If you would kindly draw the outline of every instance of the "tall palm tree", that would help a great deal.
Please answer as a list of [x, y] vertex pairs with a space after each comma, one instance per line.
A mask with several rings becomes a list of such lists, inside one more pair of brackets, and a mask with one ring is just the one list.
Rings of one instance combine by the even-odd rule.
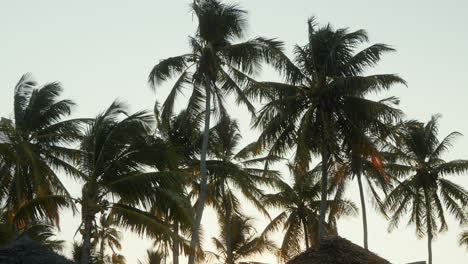
[[[150, 84], [154, 87], [170, 78], [179, 76], [162, 107], [161, 116], [165, 119], [170, 119], [173, 113], [175, 100], [185, 87], [190, 86], [192, 90], [187, 109], [190, 114], [196, 116], [204, 112], [204, 130], [200, 158], [200, 179], [201, 191], [190, 245], [194, 248], [198, 242], [198, 234], [201, 222], [206, 196], [207, 171], [206, 164], [206, 156], [208, 149], [208, 142], [210, 127], [210, 121], [212, 109], [220, 115], [226, 115], [226, 109], [224, 105], [225, 95], [234, 94], [238, 103], [246, 105], [250, 112], [254, 114], [255, 110], [244, 94], [241, 87], [248, 80], [248, 76], [258, 72], [260, 63], [264, 61], [270, 62], [275, 58], [274, 54], [281, 48], [282, 44], [274, 40], [262, 38], [257, 38], [240, 43], [236, 42], [244, 37], [247, 24], [246, 16], [247, 12], [236, 5], [222, 3], [218, 0], [194, 1], [191, 7], [198, 20], [196, 35], [188, 39], [192, 50], [186, 54], [162, 60], [154, 67], [149, 76]], [[190, 264], [194, 264], [194, 254], [189, 259]]]
[[[144, 112], [139, 112], [129, 115], [122, 103], [114, 102], [107, 110], [97, 116], [91, 123], [86, 132], [80, 148], [86, 154], [80, 162], [80, 166], [85, 175], [83, 179], [85, 182], [82, 189], [81, 210], [83, 225], [83, 241], [81, 257], [81, 264], [90, 264], [91, 240], [95, 218], [98, 213], [104, 213], [110, 210], [109, 214], [115, 219], [119, 226], [126, 227], [140, 234], [146, 234], [154, 237], [171, 235], [170, 226], [145, 210], [158, 205], [164, 209], [169, 207], [181, 216], [191, 217], [184, 206], [180, 204], [180, 195], [185, 175], [165, 170], [167, 166], [165, 159], [158, 159], [154, 157], [163, 157], [166, 149], [159, 147], [160, 142], [149, 136], [150, 126], [154, 117]], [[145, 172], [144, 168], [157, 168], [157, 172]]]
[[[256, 208], [266, 215], [269, 214], [262, 205], [260, 201], [263, 193], [260, 187], [270, 185], [279, 177], [278, 171], [258, 169], [254, 165], [262, 163], [266, 159], [255, 157], [256, 143], [249, 144], [242, 149], [237, 150], [239, 144], [242, 137], [240, 133], [237, 121], [233, 120], [229, 116], [224, 116], [220, 120], [210, 131], [211, 136], [208, 149], [209, 158], [207, 162], [208, 175], [206, 204], [213, 207], [218, 213], [219, 220], [229, 222], [231, 219], [230, 215], [240, 212], [240, 201], [237, 192], [241, 193], [245, 199], [253, 203]], [[232, 263], [231, 239], [230, 230], [226, 230], [227, 262]], [[195, 182], [191, 195], [194, 197], [199, 197], [200, 190], [199, 185]], [[198, 173], [197, 169], [194, 165], [192, 173]], [[225, 228], [231, 225], [228, 223], [224, 223]]]
[[60, 84], [55, 82], [39, 87], [29, 74], [24, 74], [14, 89], [14, 111], [13, 119], [2, 118], [0, 122], [0, 200], [4, 210], [8, 211], [8, 221], [20, 228], [31, 222], [36, 222], [45, 219], [52, 219], [59, 223], [59, 208], [70, 205], [70, 195], [56, 173], [59, 169], [74, 177], [80, 177], [81, 173], [73, 165], [80, 155], [80, 151], [74, 149], [69, 146], [81, 138], [80, 129], [85, 119], [64, 119], [70, 115], [74, 104], [71, 100], [59, 98], [63, 90]]
[[364, 133], [349, 133], [342, 148], [343, 153], [341, 158], [333, 162], [331, 170], [334, 175], [332, 176], [337, 183], [357, 179], [361, 206], [361, 210], [363, 229], [363, 240], [364, 248], [368, 250], [368, 237], [367, 214], [363, 182], [363, 177], [371, 192], [371, 196], [376, 203], [377, 207], [382, 211], [382, 200], [379, 194], [378, 189], [383, 190], [384, 194], [388, 193], [392, 185], [390, 180], [384, 169], [384, 159], [386, 155], [381, 149], [382, 144], [386, 139], [374, 138]]
[[[281, 71], [286, 83], [250, 81], [245, 92], [248, 96], [266, 101], [266, 103], [260, 111], [253, 126], [262, 130], [259, 140], [261, 145], [269, 146], [271, 154], [277, 155], [295, 147], [295, 162], [303, 171], [307, 171], [313, 154], [321, 155], [321, 162], [325, 168], [329, 167], [330, 158], [338, 154], [343, 140], [351, 129], [357, 126], [374, 135], [385, 132], [384, 124], [398, 117], [401, 113], [392, 106], [396, 101], [395, 97], [380, 101], [375, 101], [366, 97], [370, 94], [389, 89], [393, 84], [405, 84], [404, 80], [393, 74], [364, 75], [365, 70], [377, 64], [383, 54], [395, 50], [384, 44], [375, 44], [360, 51], [356, 49], [369, 40], [365, 30], [350, 31], [346, 28], [334, 29], [330, 24], [318, 28], [313, 18], [308, 21], [309, 43], [304, 46], [294, 46], [294, 60], [283, 60]], [[321, 218], [319, 225], [319, 237], [323, 237], [325, 230], [325, 217], [327, 194], [325, 188], [322, 192]], [[322, 187], [326, 188], [328, 169], [324, 169], [322, 177]]]
[[395, 228], [405, 214], [410, 213], [408, 224], [415, 224], [416, 232], [420, 238], [427, 234], [428, 250], [428, 263], [432, 264], [432, 241], [436, 233], [447, 229], [447, 223], [445, 217], [445, 210], [454, 216], [462, 224], [468, 220], [465, 209], [468, 204], [468, 192], [462, 187], [445, 178], [450, 175], [461, 175], [468, 172], [468, 160], [458, 160], [446, 161], [441, 158], [451, 147], [455, 138], [461, 134], [457, 132], [453, 132], [440, 141], [438, 137], [438, 116], [433, 116], [427, 124], [416, 122], [408, 122], [405, 130], [393, 145], [387, 145], [388, 149], [395, 155], [395, 161], [386, 164], [386, 171], [396, 178], [403, 178], [399, 183], [389, 194], [384, 203], [386, 209], [393, 213], [390, 223], [390, 229]]
[[[198, 156], [200, 152], [200, 142], [202, 142], [202, 133], [200, 129], [202, 119], [202, 115], [192, 116], [185, 110], [167, 120], [158, 115], [158, 110], [156, 113], [158, 120], [158, 132], [176, 154], [178, 158], [175, 170], [186, 171], [191, 169], [198, 160]], [[179, 264], [179, 256], [181, 253], [188, 254], [192, 251], [187, 248], [187, 243], [178, 239], [163, 239], [155, 244], [160, 252], [166, 252], [168, 246], [172, 246], [172, 260], [173, 264]], [[182, 219], [167, 212], [163, 217], [168, 219], [172, 224], [173, 233], [177, 236], [183, 235], [189, 238], [192, 227], [192, 223], [183, 222]], [[187, 190], [191, 186], [192, 180], [187, 181]]]
[[[226, 216], [240, 211], [238, 196], [234, 194], [239, 188], [246, 198], [251, 201], [266, 214], [266, 210], [260, 205], [259, 198], [263, 195], [258, 185], [267, 184], [277, 176], [277, 172], [269, 170], [260, 170], [251, 166], [263, 162], [263, 158], [255, 158], [255, 144], [250, 144], [243, 149], [237, 150], [241, 137], [237, 121], [231, 119], [225, 115], [210, 131], [210, 138], [207, 165], [209, 177], [208, 182], [207, 204], [214, 207], [218, 213], [220, 219], [231, 220]], [[180, 166], [181, 170], [189, 171], [196, 176], [199, 172], [197, 165], [199, 161], [197, 155], [199, 151], [199, 142], [201, 141], [200, 118], [188, 116], [186, 111], [182, 111], [167, 123], [161, 123], [160, 127], [163, 135], [184, 160]], [[191, 195], [194, 198], [198, 197], [200, 190], [198, 182], [194, 180]], [[227, 230], [227, 246], [230, 247], [230, 234]], [[177, 254], [180, 247], [173, 251], [173, 257]], [[174, 258], [173, 263], [179, 260]], [[231, 254], [228, 259], [233, 259]], [[176, 228], [182, 227], [178, 225]]]
[[[227, 222], [222, 225], [228, 228], [233, 214], [239, 214], [241, 210], [239, 196], [235, 193], [240, 192], [245, 199], [250, 202], [259, 210], [264, 214], [269, 215], [260, 200], [263, 195], [262, 186], [272, 186], [275, 181], [280, 177], [278, 171], [260, 169], [252, 166], [264, 162], [264, 159], [255, 157], [255, 152], [256, 144], [254, 143], [248, 145], [240, 150], [236, 150], [242, 137], [240, 133], [237, 121], [233, 120], [225, 115], [210, 131], [211, 136], [209, 146], [209, 159], [207, 160], [208, 178], [208, 182], [206, 203], [217, 211], [219, 219]], [[233, 264], [234, 258], [231, 243], [231, 230], [225, 229], [226, 242], [227, 264]], [[196, 184], [193, 189], [193, 194], [199, 194], [200, 189]]]
[[[219, 238], [213, 237], [212, 240], [217, 251], [213, 254], [216, 259], [222, 261], [222, 263], [243, 264], [262, 264], [255, 261], [249, 261], [248, 259], [262, 253], [276, 251], [277, 249], [274, 242], [265, 236], [257, 235], [252, 222], [253, 219], [248, 217], [242, 216], [236, 213], [230, 216], [232, 220], [228, 221], [221, 221], [221, 232]], [[228, 252], [227, 239], [231, 240], [230, 252]], [[229, 239], [227, 236], [227, 230], [229, 230], [232, 235]], [[227, 260], [229, 255], [232, 255], [231, 260]], [[229, 222], [229, 227], [223, 226]]]
[[[321, 190], [322, 190], [320, 178], [321, 172], [321, 163], [312, 170], [304, 173], [294, 165], [288, 165], [291, 171], [292, 179], [291, 184], [285, 181], [280, 181], [275, 185], [279, 192], [271, 194], [266, 194], [262, 202], [266, 207], [280, 209], [281, 211], [269, 224], [264, 231], [268, 233], [278, 231], [282, 225], [284, 235], [279, 253], [280, 257], [285, 260], [297, 255], [301, 252], [301, 243], [305, 243], [306, 249], [312, 246], [317, 242], [318, 234]], [[337, 233], [336, 226], [337, 219], [344, 216], [355, 214], [357, 210], [353, 203], [343, 198], [345, 184], [334, 184], [331, 180], [327, 190], [334, 198], [327, 203], [329, 216], [326, 225], [326, 233]]]

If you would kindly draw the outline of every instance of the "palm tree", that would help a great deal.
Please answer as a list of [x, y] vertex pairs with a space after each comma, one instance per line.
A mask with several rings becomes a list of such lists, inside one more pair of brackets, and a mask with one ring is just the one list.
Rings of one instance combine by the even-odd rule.
[[[167, 120], [160, 117], [157, 110], [156, 113], [158, 120], [158, 131], [161, 136], [169, 146], [176, 154], [178, 163], [174, 169], [182, 171], [190, 170], [194, 163], [198, 162], [198, 156], [200, 152], [200, 142], [202, 142], [202, 134], [200, 130], [201, 121], [202, 121], [201, 115], [197, 116], [191, 116], [185, 109], [176, 115]], [[186, 254], [192, 252], [187, 247], [187, 243], [179, 239], [169, 239], [155, 242], [159, 252], [167, 252], [167, 247], [172, 246], [172, 258], [173, 264], [178, 264], [181, 251]], [[161, 216], [167, 219], [171, 222], [173, 231], [176, 236], [182, 235], [189, 238], [193, 223], [189, 222], [185, 222], [179, 217], [168, 212]], [[186, 184], [187, 190], [190, 186], [192, 180], [190, 179]], [[190, 204], [190, 199], [186, 199], [188, 200]]]
[[[238, 103], [246, 105], [250, 112], [254, 114], [255, 110], [242, 91], [242, 85], [249, 80], [249, 76], [258, 72], [260, 63], [264, 61], [274, 61], [274, 55], [283, 45], [279, 42], [271, 39], [257, 38], [240, 43], [234, 43], [244, 36], [247, 23], [245, 15], [246, 11], [233, 4], [224, 4], [217, 0], [203, 0], [201, 1], [194, 1], [191, 7], [198, 20], [198, 26], [195, 36], [188, 39], [192, 50], [186, 54], [162, 60], [154, 67], [149, 76], [150, 85], [154, 88], [162, 82], [179, 75], [177, 80], [162, 107], [161, 114], [162, 118], [169, 120], [172, 116], [175, 100], [185, 87], [190, 86], [192, 90], [187, 109], [188, 113], [194, 116], [199, 116], [204, 110], [204, 130], [200, 158], [200, 178], [201, 192], [192, 233], [191, 245], [194, 249], [198, 242], [199, 232], [206, 196], [207, 171], [206, 162], [212, 105], [215, 112], [222, 116], [227, 114], [224, 104], [225, 95], [234, 94]], [[194, 264], [194, 254], [190, 256], [189, 264]]]
[[[181, 110], [178, 114], [173, 116], [170, 120], [158, 121], [158, 132], [176, 154], [179, 162], [177, 165], [179, 169], [185, 169], [188, 167], [192, 167], [194, 161], [199, 161], [200, 148], [202, 140], [202, 131], [200, 131], [202, 120], [203, 122], [201, 115], [197, 116], [191, 116], [187, 110]], [[157, 120], [161, 120], [160, 116]]]
[[[307, 171], [313, 154], [321, 155], [321, 162], [325, 168], [329, 167], [330, 158], [338, 154], [343, 140], [354, 127], [363, 128], [368, 134], [377, 135], [384, 132], [386, 127], [384, 124], [398, 117], [401, 113], [391, 106], [398, 101], [394, 97], [381, 101], [375, 101], [365, 97], [369, 94], [389, 89], [393, 84], [405, 84], [404, 80], [393, 74], [364, 75], [365, 70], [377, 64], [383, 54], [395, 50], [384, 44], [375, 44], [360, 51], [356, 49], [369, 39], [364, 29], [351, 32], [345, 28], [334, 30], [330, 24], [318, 28], [312, 17], [308, 22], [309, 43], [304, 46], [294, 46], [294, 60], [284, 59], [281, 71], [285, 79], [286, 83], [268, 82], [250, 82], [245, 92], [248, 96], [266, 101], [253, 126], [262, 130], [259, 140], [260, 145], [269, 146], [271, 155], [279, 155], [295, 146], [295, 163], [302, 171]], [[322, 177], [322, 201], [319, 228], [319, 238], [323, 237], [325, 230], [325, 216], [327, 196], [326, 185], [328, 178], [328, 169], [324, 169]]]
[[80, 128], [85, 119], [76, 119], [62, 120], [70, 115], [74, 104], [70, 99], [58, 99], [63, 90], [60, 84], [56, 82], [38, 87], [29, 74], [24, 74], [14, 89], [14, 115], [13, 119], [2, 118], [0, 122], [0, 200], [4, 210], [8, 211], [8, 221], [20, 229], [29, 223], [41, 221], [45, 219], [52, 219], [59, 223], [59, 208], [72, 205], [70, 196], [65, 187], [56, 173], [58, 169], [74, 177], [78, 177], [82, 175], [73, 165], [80, 155], [80, 151], [70, 148], [70, 145], [80, 138]]
[[[109, 108], [94, 119], [87, 130], [81, 145], [81, 149], [86, 155], [81, 161], [80, 166], [85, 175], [83, 179], [85, 183], [82, 188], [81, 207], [83, 226], [83, 243], [81, 257], [81, 264], [90, 264], [91, 240], [95, 218], [98, 213], [104, 213], [110, 209], [109, 213], [119, 226], [126, 227], [140, 234], [146, 234], [154, 237], [171, 235], [170, 228], [168, 224], [155, 217], [155, 214], [145, 211], [158, 204], [164, 210], [169, 207], [180, 215], [190, 219], [189, 212], [185, 213], [186, 207], [180, 205], [180, 195], [185, 175], [165, 170], [167, 165], [164, 159], [154, 159], [164, 156], [166, 149], [157, 147], [162, 143], [149, 136], [151, 122], [155, 117], [144, 112], [139, 112], [129, 115], [122, 103], [114, 102]], [[144, 172], [144, 168], [158, 168], [157, 172]]]
[[[206, 204], [213, 207], [218, 213], [218, 218], [227, 222], [222, 225], [227, 228], [231, 226], [229, 222], [234, 214], [240, 214], [240, 201], [237, 192], [240, 192], [245, 199], [250, 202], [259, 210], [264, 214], [269, 215], [260, 200], [263, 195], [263, 191], [259, 187], [271, 185], [280, 177], [278, 171], [259, 169], [252, 166], [263, 162], [265, 158], [255, 158], [256, 143], [250, 144], [238, 151], [236, 151], [242, 137], [240, 133], [237, 121], [233, 120], [225, 115], [210, 131], [211, 136], [209, 146], [209, 153], [210, 159], [207, 160], [208, 178], [208, 182]], [[231, 243], [231, 229], [225, 229], [226, 242], [227, 264], [233, 264], [234, 258]], [[200, 189], [196, 183], [193, 188], [192, 195], [200, 194]]]
[[[248, 259], [262, 253], [267, 252], [276, 251], [277, 249], [273, 241], [262, 235], [257, 236], [255, 229], [252, 222], [252, 218], [242, 216], [238, 214], [233, 214], [230, 221], [221, 221], [221, 232], [219, 238], [213, 237], [212, 240], [217, 251], [213, 254], [216, 259], [222, 261], [222, 263], [243, 264], [262, 264], [258, 262], [246, 260]], [[230, 252], [228, 252], [227, 239], [231, 240]], [[229, 230], [232, 235], [229, 239], [227, 236], [227, 230]], [[232, 255], [232, 259], [230, 261], [228, 255]], [[229, 227], [223, 226], [229, 222]]]
[[[317, 241], [318, 235], [320, 204], [320, 200], [322, 188], [319, 180], [321, 173], [321, 163], [312, 170], [304, 173], [294, 165], [289, 165], [292, 177], [291, 185], [285, 181], [279, 181], [276, 183], [277, 193], [270, 194], [266, 194], [262, 202], [266, 207], [279, 209], [282, 210], [270, 223], [265, 230], [266, 233], [278, 231], [281, 226], [283, 227], [284, 235], [279, 253], [280, 257], [285, 260], [297, 255], [301, 252], [301, 243], [305, 243], [306, 249], [314, 245]], [[326, 225], [326, 233], [337, 233], [336, 226], [337, 219], [344, 216], [355, 214], [357, 210], [354, 204], [347, 200], [343, 199], [345, 184], [335, 184], [331, 181], [327, 189], [330, 195], [334, 194], [334, 199], [327, 202], [329, 215]]]
[[[149, 212], [159, 219], [169, 224], [172, 229], [170, 234], [161, 234], [160, 236], [156, 237], [153, 244], [157, 251], [164, 255], [164, 261], [170, 254], [171, 249], [172, 251], [172, 264], [179, 264], [179, 257], [181, 253], [187, 255], [193, 252], [192, 251], [189, 245], [189, 241], [187, 238], [190, 234], [192, 222], [192, 218], [187, 219], [187, 217], [178, 213], [178, 212], [169, 208], [164, 208], [160, 205], [155, 205]], [[183, 193], [183, 200], [180, 201], [180, 204], [186, 207], [191, 216], [193, 215], [190, 200], [187, 194]]]
[[349, 133], [347, 138], [344, 143], [343, 150], [343, 158], [333, 161], [331, 172], [332, 170], [334, 180], [338, 183], [346, 180], [350, 181], [356, 179], [358, 184], [360, 199], [362, 213], [363, 235], [364, 248], [368, 250], [368, 242], [367, 213], [363, 187], [363, 177], [371, 191], [372, 197], [378, 207], [382, 210], [382, 200], [377, 190], [380, 189], [386, 194], [391, 188], [391, 183], [389, 177], [385, 172], [384, 167], [384, 159], [386, 154], [380, 148], [385, 139], [372, 138], [371, 136], [361, 133]]
[[438, 116], [433, 116], [427, 124], [416, 122], [408, 122], [404, 131], [393, 145], [386, 146], [395, 156], [395, 161], [386, 164], [386, 171], [395, 178], [403, 178], [399, 183], [389, 194], [384, 203], [386, 209], [393, 213], [390, 223], [390, 229], [395, 228], [406, 213], [411, 215], [408, 224], [414, 224], [418, 237], [428, 236], [428, 263], [432, 264], [432, 241], [436, 233], [448, 229], [444, 209], [455, 217], [462, 224], [468, 220], [464, 209], [468, 204], [468, 192], [462, 187], [445, 178], [450, 175], [463, 174], [468, 171], [468, 160], [460, 160], [445, 161], [441, 158], [451, 147], [455, 138], [461, 134], [457, 132], [452, 132], [441, 141], [438, 138]]
[[99, 245], [99, 256], [102, 261], [106, 258], [105, 253], [106, 247], [110, 248], [113, 254], [112, 256], [116, 254], [115, 250], [121, 250], [121, 245], [120, 241], [122, 237], [121, 233], [116, 227], [117, 223], [114, 217], [108, 215], [102, 214], [99, 219], [99, 224], [96, 229], [93, 235], [93, 248], [97, 248], [97, 245]]

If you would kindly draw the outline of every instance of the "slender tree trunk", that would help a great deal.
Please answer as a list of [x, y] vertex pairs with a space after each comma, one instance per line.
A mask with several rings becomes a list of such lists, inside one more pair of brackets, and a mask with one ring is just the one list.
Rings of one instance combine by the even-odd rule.
[[206, 159], [208, 147], [209, 133], [210, 125], [210, 121], [211, 105], [210, 107], [211, 99], [211, 82], [205, 79], [205, 89], [206, 93], [205, 98], [205, 118], [204, 131], [200, 157], [200, 193], [197, 206], [194, 225], [192, 231], [190, 246], [193, 251], [190, 255], [189, 258], [188, 264], [194, 264], [195, 258], [196, 253], [197, 255], [197, 243], [199, 243], [199, 231], [201, 223], [206, 198], [207, 188], [207, 174]]
[[226, 264], [233, 264], [233, 257], [232, 244], [231, 223], [231, 207], [226, 195], [224, 183], [222, 187], [223, 197], [223, 201], [225, 212], [225, 223], [226, 243], [226, 253], [227, 259]]
[[428, 264], [432, 264], [432, 238], [433, 238], [432, 234], [431, 207], [430, 198], [428, 192], [426, 188], [424, 188], [425, 199], [426, 205], [426, 218], [427, 226], [428, 246]]
[[366, 207], [364, 195], [362, 182], [361, 177], [361, 173], [357, 173], [356, 177], [357, 177], [359, 189], [361, 206], [362, 210], [362, 215], [363, 231], [363, 235], [364, 247], [367, 251], [368, 249], [368, 229], [367, 222]]
[[310, 247], [309, 239], [309, 235], [307, 223], [305, 218], [301, 220], [303, 221], [302, 222], [304, 231], [304, 235], [306, 247], [306, 249], [309, 249]]
[[325, 222], [327, 207], [327, 197], [328, 169], [328, 163], [329, 155], [327, 151], [323, 150], [321, 156], [322, 154], [322, 169], [321, 188], [321, 192], [320, 213], [319, 224], [318, 241], [320, 244], [320, 240], [324, 238], [325, 232]]
[[432, 264], [432, 234], [429, 233], [428, 236], [428, 264]]
[[[173, 264], [179, 264], [179, 241], [178, 243], [177, 239], [173, 239], [172, 248], [172, 250]], [[173, 223], [173, 227], [175, 236], [178, 236], [179, 232], [179, 225], [176, 221]]]

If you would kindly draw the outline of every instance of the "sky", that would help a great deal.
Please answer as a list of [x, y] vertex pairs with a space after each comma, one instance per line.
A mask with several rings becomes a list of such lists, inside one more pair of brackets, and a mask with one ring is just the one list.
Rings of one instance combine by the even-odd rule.
[[[40, 84], [59, 80], [64, 88], [63, 97], [73, 99], [77, 104], [73, 117], [92, 117], [107, 107], [114, 99], [119, 98], [130, 104], [133, 111], [153, 108], [155, 100], [163, 101], [171, 84], [161, 86], [155, 93], [148, 88], [147, 77], [150, 70], [160, 59], [181, 54], [188, 50], [187, 37], [193, 33], [197, 22], [189, 9], [190, 0], [143, 0], [139, 1], [109, 0], [92, 1], [34, 0], [0, 1], [0, 116], [12, 117], [13, 101], [13, 88], [23, 73], [30, 72]], [[385, 56], [380, 65], [368, 73], [397, 73], [408, 82], [408, 87], [396, 87], [386, 95], [400, 96], [401, 106], [408, 118], [426, 121], [434, 114], [441, 113], [440, 137], [457, 130], [467, 135], [458, 140], [445, 159], [468, 158], [468, 121], [466, 117], [466, 99], [468, 95], [467, 71], [468, 51], [468, 35], [465, 30], [468, 25], [468, 2], [463, 0], [430, 1], [426, 0], [400, 0], [386, 1], [364, 0], [346, 1], [330, 0], [326, 1], [304, 0], [239, 0], [239, 4], [249, 11], [249, 37], [262, 36], [283, 40], [289, 55], [294, 44], [305, 44], [307, 36], [306, 19], [314, 14], [320, 24], [330, 23], [336, 27], [348, 27], [352, 30], [365, 29], [369, 34], [371, 43], [387, 43], [397, 49], [396, 53]], [[367, 200], [369, 209], [369, 241], [371, 250], [395, 263], [404, 263], [426, 259], [426, 240], [416, 238], [414, 228], [403, 223], [389, 234], [386, 220], [375, 212]], [[468, 262], [468, 251], [458, 246], [457, 239], [462, 230], [450, 216], [449, 230], [439, 235], [433, 245], [434, 263], [464, 264]], [[152, 244], [152, 240], [125, 233], [122, 252], [130, 263], [135, 263]], [[362, 246], [362, 233], [360, 217], [343, 219], [339, 224], [339, 234]], [[250, 117], [246, 111], [233, 105], [229, 108], [233, 116], [239, 120], [245, 144], [254, 140], [259, 133], [250, 129]], [[79, 215], [73, 217], [70, 211], [63, 211], [60, 237], [71, 242], [79, 223]], [[217, 229], [213, 211], [208, 209], [204, 216], [205, 238], [216, 235]], [[64, 176], [64, 180], [73, 195], [79, 196], [81, 186]], [[263, 80], [278, 80], [277, 74], [267, 69], [257, 78]], [[468, 189], [468, 176], [457, 176], [449, 178]], [[259, 256], [257, 260], [276, 264], [274, 256]], [[357, 188], [351, 188], [347, 195], [357, 203]], [[257, 217], [259, 231], [265, 226], [267, 220]], [[247, 213], [257, 216], [252, 208], [246, 208]], [[183, 98], [177, 103], [181, 106], [186, 102]]]

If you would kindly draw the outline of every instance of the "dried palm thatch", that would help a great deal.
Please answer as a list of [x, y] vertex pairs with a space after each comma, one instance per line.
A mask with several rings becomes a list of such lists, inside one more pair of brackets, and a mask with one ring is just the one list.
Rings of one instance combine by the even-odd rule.
[[363, 248], [343, 238], [336, 236], [323, 239], [318, 245], [307, 250], [301, 254], [290, 260], [287, 264], [390, 264], [390, 262]]
[[5, 264], [73, 264], [73, 262], [58, 254], [52, 251], [46, 247], [42, 245], [35, 242], [26, 236], [24, 236], [9, 245], [0, 247], [0, 263]]

